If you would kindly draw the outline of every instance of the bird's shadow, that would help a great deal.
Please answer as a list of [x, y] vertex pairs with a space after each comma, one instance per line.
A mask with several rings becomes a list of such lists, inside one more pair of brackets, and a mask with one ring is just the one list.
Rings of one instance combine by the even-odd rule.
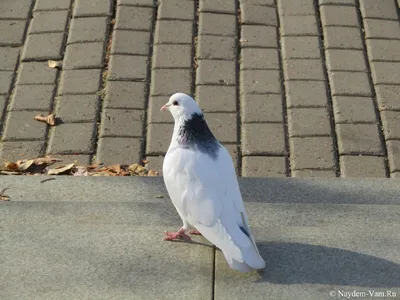
[[269, 282], [279, 284], [319, 284], [342, 285], [377, 287], [381, 288], [388, 287], [400, 287], [400, 265], [382, 258], [356, 252], [341, 249], [322, 246], [298, 243], [272, 242], [260, 242], [258, 245], [260, 253], [266, 261], [266, 266], [265, 270], [259, 271], [261, 278], [256, 282]]

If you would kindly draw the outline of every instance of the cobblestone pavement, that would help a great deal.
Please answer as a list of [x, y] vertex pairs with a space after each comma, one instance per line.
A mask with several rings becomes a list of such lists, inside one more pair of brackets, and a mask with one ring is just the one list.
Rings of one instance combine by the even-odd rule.
[[[399, 0], [165, 0], [157, 2], [150, 0], [2, 0], [0, 7], [0, 103], [1, 161], [55, 154], [65, 157], [65, 161], [113, 163], [131, 163], [147, 158], [151, 169], [159, 170], [172, 133], [172, 116], [158, 111], [170, 95], [178, 91], [194, 95], [204, 110], [212, 130], [231, 152], [240, 176], [400, 177], [400, 51]], [[32, 119], [36, 114], [55, 112], [63, 123], [52, 128]], [[46, 60], [63, 60], [62, 70], [49, 68]]]

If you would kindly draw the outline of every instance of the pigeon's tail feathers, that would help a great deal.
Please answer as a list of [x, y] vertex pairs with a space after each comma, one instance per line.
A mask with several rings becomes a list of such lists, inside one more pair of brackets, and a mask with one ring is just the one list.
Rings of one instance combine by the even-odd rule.
[[250, 267], [244, 262], [240, 262], [235, 259], [231, 257], [227, 254], [223, 252], [225, 258], [230, 267], [235, 270], [242, 272], [249, 272], [255, 270]]
[[266, 267], [265, 262], [263, 258], [261, 257], [256, 248], [252, 247], [249, 248], [241, 249], [241, 251], [243, 258], [244, 262], [250, 267], [254, 269], [262, 269]]

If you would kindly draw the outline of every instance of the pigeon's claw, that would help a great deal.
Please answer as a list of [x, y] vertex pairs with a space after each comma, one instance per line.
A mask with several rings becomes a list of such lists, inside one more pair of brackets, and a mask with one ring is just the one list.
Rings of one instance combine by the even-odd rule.
[[182, 240], [182, 239], [186, 241], [191, 241], [191, 238], [186, 234], [184, 229], [182, 228], [177, 232], [170, 232], [166, 231], [164, 232], [165, 236], [164, 236], [163, 240], [168, 241], [172, 241], [178, 239]]
[[187, 233], [194, 235], [203, 235], [197, 230], [191, 230]]

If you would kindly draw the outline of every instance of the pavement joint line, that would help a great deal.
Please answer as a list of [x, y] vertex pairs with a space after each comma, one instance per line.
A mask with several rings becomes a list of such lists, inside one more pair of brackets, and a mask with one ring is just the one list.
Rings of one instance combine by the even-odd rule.
[[[237, 176], [242, 176], [242, 137], [241, 130], [242, 126], [241, 115], [242, 114], [241, 109], [241, 98], [242, 98], [240, 86], [240, 76], [241, 68], [240, 70], [241, 60], [241, 53], [242, 49], [240, 41], [242, 37], [241, 36], [241, 25], [242, 23], [240, 5], [240, 0], [235, 0], [235, 9], [237, 13], [236, 24], [237, 39], [236, 46], [236, 83], [237, 81], [236, 90], [236, 109], [237, 135], [236, 140], [237, 138], [237, 172], [238, 172]], [[215, 256], [214, 258], [214, 264], [215, 262]]]
[[[8, 112], [10, 111], [11, 99], [13, 95], [15, 87], [16, 87], [17, 75], [19, 71], [22, 60], [22, 54], [24, 45], [28, 34], [28, 30], [33, 14], [33, 9], [37, 0], [33, 0], [30, 6], [27, 18], [22, 20], [26, 20], [25, 26], [22, 39], [23, 41], [22, 45], [14, 46], [20, 48], [20, 49], [15, 67], [13, 71], [12, 70], [13, 74], [10, 87], [6, 95], [6, 99], [3, 110], [0, 114], [0, 141], [4, 140], [3, 139], [3, 132], [7, 118]], [[2, 18], [3, 21], [8, 19]], [[15, 20], [19, 20], [21, 19], [13, 19]]]
[[153, 10], [150, 39], [149, 46], [148, 60], [147, 69], [147, 73], [148, 83], [145, 88], [144, 116], [143, 117], [143, 125], [140, 149], [140, 162], [146, 159], [147, 146], [147, 142], [148, 126], [150, 123], [148, 122], [149, 112], [148, 113], [151, 94], [151, 82], [153, 67], [153, 61], [155, 34], [156, 27], [158, 19], [158, 10], [160, 7], [157, 0], [153, 0], [153, 6], [154, 4]]
[[111, 16], [107, 16], [109, 21], [107, 25], [105, 42], [103, 40], [103, 53], [104, 55], [103, 60], [103, 64], [101, 76], [101, 86], [98, 92], [99, 95], [98, 110], [96, 118], [96, 127], [95, 131], [93, 152], [89, 153], [90, 157], [90, 162], [94, 164], [97, 162], [95, 160], [98, 155], [98, 148], [99, 140], [101, 135], [100, 133], [103, 116], [105, 93], [105, 91], [109, 75], [108, 71], [109, 69], [111, 47], [116, 16], [117, 0], [113, 0], [111, 3], [111, 8], [112, 12]]
[[322, 28], [322, 24], [320, 10], [319, 0], [313, 0], [315, 15], [316, 13], [317, 27], [318, 33], [319, 39], [318, 39], [322, 64], [323, 73], [325, 80], [325, 84], [327, 100], [327, 111], [330, 123], [331, 134], [333, 149], [334, 162], [336, 177], [341, 177], [340, 159], [338, 145], [338, 140], [336, 132], [336, 124], [335, 115], [333, 110], [332, 93], [326, 62], [325, 50], [325, 44], [324, 32]]
[[191, 94], [195, 96], [196, 94], [196, 80], [198, 64], [197, 54], [198, 48], [198, 42], [199, 20], [199, 13], [200, 15], [199, 6], [199, 0], [194, 0], [194, 18], [192, 26], [192, 41], [191, 62], [191, 68], [192, 72], [191, 81]]
[[[386, 144], [386, 140], [381, 117], [379, 109], [379, 105], [377, 100], [375, 87], [374, 82], [371, 75], [371, 69], [368, 50], [366, 44], [366, 36], [364, 27], [364, 23], [361, 11], [360, 6], [359, 0], [355, 0], [358, 22], [360, 25], [360, 32], [362, 39], [362, 45], [364, 56], [365, 63], [367, 68], [367, 74], [368, 80], [371, 90], [374, 109], [377, 120], [378, 130], [379, 137], [384, 157], [388, 157], [388, 153]], [[385, 159], [384, 162], [385, 174], [388, 179], [390, 176], [390, 168], [389, 159]]]
[[[289, 136], [288, 127], [287, 104], [286, 93], [285, 80], [283, 70], [283, 65], [282, 42], [282, 36], [281, 17], [277, 12], [277, 18], [278, 40], [278, 59], [279, 65], [280, 79], [282, 94], [281, 98], [282, 100], [283, 125], [284, 131], [285, 147], [287, 155], [285, 155], [286, 173], [286, 177], [291, 177], [292, 171], [291, 173], [290, 155], [290, 151]], [[278, 0], [275, 0], [276, 8]]]

